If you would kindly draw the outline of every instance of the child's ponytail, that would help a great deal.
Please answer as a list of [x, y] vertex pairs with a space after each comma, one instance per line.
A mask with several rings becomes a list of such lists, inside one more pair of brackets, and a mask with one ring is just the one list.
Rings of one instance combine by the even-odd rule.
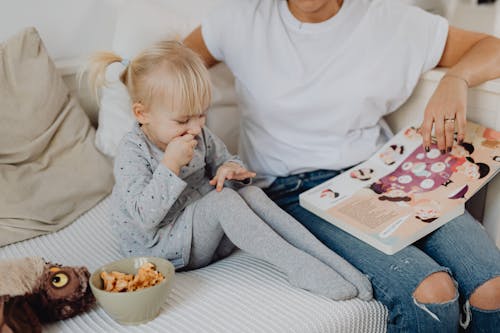
[[[86, 68], [87, 80], [89, 86], [89, 90], [95, 94], [96, 98], [98, 97], [99, 89], [106, 85], [106, 79], [105, 75], [107, 66], [113, 63], [118, 62], [124, 63], [125, 60], [121, 57], [112, 52], [106, 52], [97, 53], [91, 57], [89, 63]], [[125, 70], [120, 76], [120, 78], [126, 85], [126, 82], [121, 77], [125, 76], [128, 71], [128, 63]]]
[[100, 52], [91, 57], [86, 73], [90, 91], [97, 97], [100, 88], [106, 85], [106, 67], [115, 62], [120, 62], [126, 67], [120, 74], [119, 79], [124, 84], [133, 103], [139, 102], [147, 107], [151, 106], [153, 97], [168, 100], [171, 106], [183, 110], [188, 116], [203, 114], [211, 101], [210, 81], [208, 72], [201, 58], [193, 51], [178, 41], [164, 41], [156, 43], [143, 51], [131, 60], [127, 60], [112, 52]]

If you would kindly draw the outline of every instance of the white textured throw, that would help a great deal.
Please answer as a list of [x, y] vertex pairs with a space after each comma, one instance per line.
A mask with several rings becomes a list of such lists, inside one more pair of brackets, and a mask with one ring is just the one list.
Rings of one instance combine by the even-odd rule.
[[[121, 326], [115, 322], [99, 307], [76, 317], [45, 326], [43, 332], [215, 332], [267, 332], [309, 332], [386, 332], [387, 309], [377, 301], [365, 302], [358, 299], [336, 302], [292, 287], [288, 284], [285, 275], [269, 264], [254, 258], [239, 250], [229, 257], [210, 266], [194, 271], [176, 274], [176, 278], [172, 293], [156, 319], [146, 324], [138, 326]], [[85, 265], [91, 271], [108, 262], [120, 258], [117, 244], [110, 227], [108, 216], [110, 200], [107, 198], [72, 224], [58, 232], [9, 245], [0, 249], [0, 259], [35, 255], [42, 256], [47, 260], [67, 265]]]

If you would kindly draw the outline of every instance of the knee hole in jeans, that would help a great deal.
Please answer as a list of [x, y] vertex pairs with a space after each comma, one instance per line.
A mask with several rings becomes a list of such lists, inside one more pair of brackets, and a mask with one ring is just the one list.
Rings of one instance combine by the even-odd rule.
[[487, 281], [474, 290], [469, 299], [471, 306], [484, 310], [496, 310], [500, 308], [500, 275]]
[[415, 290], [413, 295], [418, 302], [423, 303], [443, 303], [451, 301], [456, 297], [457, 290], [455, 284], [453, 280], [449, 274], [445, 272], [435, 272], [428, 276], [419, 284]]

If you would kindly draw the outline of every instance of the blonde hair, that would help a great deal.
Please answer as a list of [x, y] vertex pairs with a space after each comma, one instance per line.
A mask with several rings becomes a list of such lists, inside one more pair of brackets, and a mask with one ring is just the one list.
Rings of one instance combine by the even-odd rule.
[[[187, 116], [198, 115], [202, 114], [211, 103], [211, 89], [208, 71], [200, 57], [193, 51], [178, 41], [164, 41], [157, 43], [142, 52], [128, 63], [120, 76], [120, 80], [126, 86], [133, 103], [139, 102], [148, 108], [161, 99], [170, 103], [170, 111], [175, 111]], [[90, 90], [97, 94], [98, 90], [107, 84], [105, 77], [106, 67], [115, 62], [124, 62], [123, 58], [112, 52], [101, 52], [94, 55], [91, 59], [87, 71]]]

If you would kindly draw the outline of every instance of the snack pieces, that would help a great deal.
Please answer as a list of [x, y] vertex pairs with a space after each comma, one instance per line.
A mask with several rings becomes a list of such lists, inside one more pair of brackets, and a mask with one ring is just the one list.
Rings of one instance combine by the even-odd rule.
[[118, 292], [133, 291], [142, 289], [153, 286], [163, 281], [164, 277], [161, 273], [156, 270], [154, 265], [146, 261], [139, 269], [136, 275], [123, 273], [115, 271], [108, 273], [104, 271], [99, 274], [104, 284], [104, 290], [110, 292]]

